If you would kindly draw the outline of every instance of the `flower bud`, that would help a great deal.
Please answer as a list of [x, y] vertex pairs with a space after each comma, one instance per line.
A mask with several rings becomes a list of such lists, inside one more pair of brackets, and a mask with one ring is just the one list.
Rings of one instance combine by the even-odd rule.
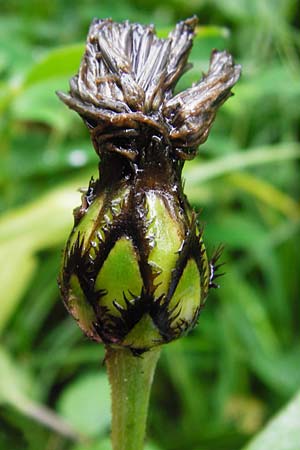
[[82, 205], [74, 211], [75, 223], [65, 250], [60, 278], [60, 288], [65, 305], [88, 337], [109, 345], [124, 346], [139, 354], [153, 347], [175, 339], [189, 331], [195, 325], [214, 277], [213, 262], [209, 263], [196, 217], [183, 192], [181, 174], [184, 160], [194, 157], [198, 145], [206, 139], [217, 109], [231, 94], [230, 89], [239, 77], [240, 67], [234, 64], [231, 56], [225, 52], [213, 52], [209, 71], [198, 84], [173, 97], [174, 87], [181, 74], [187, 69], [187, 59], [197, 21], [193, 18], [179, 23], [167, 39], [158, 39], [152, 27], [125, 22], [120, 24], [107, 20], [97, 20], [92, 23], [88, 36], [86, 50], [78, 74], [70, 80], [70, 94], [57, 93], [70, 108], [78, 112], [88, 126], [95, 149], [100, 158], [98, 180], [91, 180], [89, 187], [82, 197]]

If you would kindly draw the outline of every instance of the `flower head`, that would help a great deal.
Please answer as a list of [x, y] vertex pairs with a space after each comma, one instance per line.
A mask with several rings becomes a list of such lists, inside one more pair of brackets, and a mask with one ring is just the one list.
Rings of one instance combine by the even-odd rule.
[[88, 336], [107, 345], [116, 345], [130, 348], [134, 353], [140, 353], [186, 334], [194, 326], [207, 296], [209, 287], [213, 286], [214, 260], [209, 263], [196, 215], [190, 206], [183, 192], [181, 176], [183, 161], [194, 157], [197, 146], [206, 139], [218, 107], [231, 95], [231, 88], [240, 75], [240, 67], [234, 64], [229, 53], [213, 51], [208, 72], [199, 82], [189, 89], [174, 95], [174, 88], [179, 78], [189, 67], [187, 61], [197, 21], [194, 17], [178, 24], [167, 39], [158, 39], [152, 26], [127, 23], [116, 23], [110, 20], [95, 20], [90, 27], [85, 53], [78, 73], [70, 80], [70, 94], [59, 93], [60, 98], [71, 108], [78, 112], [89, 128], [94, 146], [100, 157], [98, 181], [91, 180], [89, 188], [82, 198], [82, 205], [74, 211], [75, 223], [65, 249], [60, 277], [60, 288], [65, 305]]

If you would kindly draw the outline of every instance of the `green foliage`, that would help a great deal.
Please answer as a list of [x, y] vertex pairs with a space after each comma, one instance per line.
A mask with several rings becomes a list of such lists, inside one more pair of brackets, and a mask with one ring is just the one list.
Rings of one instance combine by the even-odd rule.
[[65, 388], [59, 400], [58, 409], [63, 417], [65, 417], [79, 432], [84, 432], [85, 435], [93, 437], [106, 432], [110, 424], [110, 391], [108, 379], [105, 373], [90, 372], [71, 383]]
[[299, 425], [300, 405], [300, 394], [299, 392], [288, 405], [284, 408], [282, 412], [273, 419], [259, 435], [250, 442], [251, 443], [242, 449], [245, 450], [259, 450], [267, 448], [274, 448], [277, 450], [293, 450], [298, 448], [300, 440], [300, 429]]
[[72, 226], [72, 209], [80, 203], [79, 187], [86, 186], [91, 175], [97, 173], [97, 162], [86, 131], [78, 118], [64, 107], [55, 96], [55, 90], [66, 90], [69, 79], [77, 70], [89, 21], [96, 16], [156, 23], [161, 35], [165, 35], [176, 20], [195, 13], [200, 17], [199, 32], [192, 53], [193, 68], [178, 85], [180, 89], [197, 80], [206, 69], [210, 50], [215, 47], [229, 49], [243, 66], [243, 77], [234, 90], [236, 95], [225, 104], [217, 119], [210, 137], [194, 161], [185, 165], [186, 192], [205, 224], [205, 239], [212, 254], [214, 243], [224, 242], [225, 276], [220, 279], [221, 288], [212, 293], [201, 316], [199, 325], [191, 335], [165, 348], [157, 371], [151, 403], [148, 432], [150, 445], [146, 450], [266, 450], [300, 450], [300, 435], [296, 420], [299, 416], [300, 359], [299, 328], [300, 207], [299, 202], [299, 103], [300, 99], [299, 58], [300, 37], [296, 3], [291, 0], [222, 1], [186, 2], [179, 0], [155, 1], [125, 0], [116, 7], [109, 1], [23, 2], [9, 1], [1, 5], [0, 32], [0, 213], [0, 334], [0, 448], [36, 450], [109, 450], [108, 387], [101, 362], [104, 356], [103, 346], [87, 342], [65, 310], [59, 298], [56, 280], [59, 271], [61, 250]]

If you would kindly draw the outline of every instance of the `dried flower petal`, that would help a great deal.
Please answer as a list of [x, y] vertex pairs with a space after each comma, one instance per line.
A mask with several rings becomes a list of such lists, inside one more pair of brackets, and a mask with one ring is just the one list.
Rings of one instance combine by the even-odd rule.
[[[231, 88], [239, 78], [241, 69], [239, 65], [235, 65], [231, 56], [226, 52], [213, 51], [208, 74], [193, 87], [173, 96], [173, 90], [179, 78], [190, 67], [187, 62], [198, 20], [194, 17], [179, 23], [166, 40], [156, 37], [154, 27], [126, 22], [116, 23], [110, 20], [95, 20], [90, 27], [85, 54], [81, 63], [79, 72], [70, 82], [70, 94], [58, 93], [61, 99], [71, 108], [77, 111], [84, 119], [91, 130], [96, 151], [99, 151], [99, 145], [103, 145], [103, 139], [98, 142], [97, 135], [122, 133], [126, 130], [136, 130], [137, 135], [143, 136], [145, 127], [152, 129], [152, 133], [162, 135], [174, 155], [180, 159], [189, 159], [194, 156], [197, 146], [206, 140], [217, 110], [231, 94]], [[111, 141], [108, 150], [116, 149]]]

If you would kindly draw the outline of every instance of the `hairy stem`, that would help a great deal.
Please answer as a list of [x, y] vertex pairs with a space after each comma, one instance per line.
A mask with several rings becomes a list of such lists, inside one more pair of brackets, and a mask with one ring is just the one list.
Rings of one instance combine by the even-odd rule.
[[112, 442], [113, 450], [142, 450], [144, 446], [144, 442], [148, 407], [151, 387], [155, 369], [160, 353], [160, 348], [156, 348], [144, 353], [142, 356], [134, 356], [129, 350], [120, 348], [116, 349], [109, 347], [107, 350], [106, 361], [111, 388], [112, 396]]

